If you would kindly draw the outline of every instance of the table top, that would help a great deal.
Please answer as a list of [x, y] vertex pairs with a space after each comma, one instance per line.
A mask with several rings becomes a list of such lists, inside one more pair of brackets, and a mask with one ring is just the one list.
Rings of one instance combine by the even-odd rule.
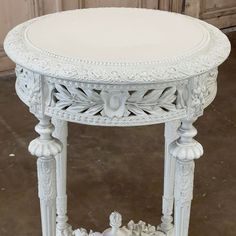
[[104, 9], [94, 9], [79, 11], [66, 12], [62, 14], [54, 14], [35, 22], [29, 26], [26, 32], [26, 37], [29, 43], [35, 47], [63, 57], [74, 58], [79, 58], [83, 60], [107, 62], [139, 62], [154, 61], [188, 54], [196, 50], [201, 50], [207, 47], [210, 41], [209, 32], [203, 27], [196, 22], [192, 22], [190, 18], [180, 17], [176, 14], [167, 14], [164, 12], [149, 11], [136, 9], [124, 9], [120, 8], [114, 9], [102, 8]]
[[222, 63], [228, 56], [230, 49], [229, 41], [223, 33], [214, 27], [202, 21], [179, 14], [155, 10], [124, 8], [99, 8], [93, 9], [74, 10], [52, 14], [34, 19], [18, 26], [9, 33], [4, 43], [5, 49], [10, 58], [18, 64], [30, 70], [53, 77], [77, 80], [81, 82], [108, 83], [155, 83], [161, 81], [169, 81], [178, 80], [206, 72]]

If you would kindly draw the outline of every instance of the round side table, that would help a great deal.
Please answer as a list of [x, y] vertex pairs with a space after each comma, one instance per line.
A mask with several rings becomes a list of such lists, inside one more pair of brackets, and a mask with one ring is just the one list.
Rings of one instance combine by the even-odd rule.
[[[178, 14], [154, 10], [122, 8], [101, 8], [68, 11], [48, 15], [31, 20], [19, 25], [9, 32], [4, 43], [5, 52], [16, 64], [16, 91], [21, 100], [29, 106], [30, 111], [38, 118], [39, 122], [35, 129], [39, 136], [29, 144], [29, 152], [37, 157], [38, 182], [43, 236], [86, 236], [90, 235], [117, 236], [188, 236], [188, 231], [193, 188], [194, 168], [194, 160], [203, 156], [203, 149], [200, 143], [193, 139], [197, 132], [192, 123], [203, 114], [203, 110], [213, 101], [217, 90], [217, 67], [229, 56], [230, 44], [226, 36], [218, 29], [200, 20]], [[122, 217], [117, 211], [110, 215], [110, 227], [102, 233], [89, 232], [81, 228], [74, 230], [67, 222], [66, 167], [67, 121], [90, 125], [111, 126], [135, 126], [165, 123], [165, 163], [162, 223], [158, 226], [152, 226], [141, 221], [137, 223], [130, 221], [127, 226], [122, 227]], [[174, 207], [174, 225], [172, 215]]]

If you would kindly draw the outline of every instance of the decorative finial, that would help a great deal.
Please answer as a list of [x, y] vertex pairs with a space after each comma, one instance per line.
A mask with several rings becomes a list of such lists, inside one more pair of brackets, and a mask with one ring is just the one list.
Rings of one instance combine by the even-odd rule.
[[122, 218], [121, 214], [115, 211], [111, 213], [109, 218], [110, 222], [110, 226], [113, 228], [118, 229], [120, 226], [121, 228], [122, 222]]

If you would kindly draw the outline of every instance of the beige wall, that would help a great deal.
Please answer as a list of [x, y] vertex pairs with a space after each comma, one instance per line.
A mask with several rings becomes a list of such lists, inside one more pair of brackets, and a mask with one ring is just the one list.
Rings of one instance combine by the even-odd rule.
[[3, 49], [3, 40], [8, 31], [16, 25], [31, 18], [41, 15], [63, 10], [75, 9], [79, 8], [100, 7], [112, 6], [115, 7], [140, 7], [145, 8], [166, 10], [184, 13], [196, 17], [203, 19], [221, 28], [224, 28], [236, 25], [236, 0], [0, 0], [0, 72], [14, 68], [14, 65], [6, 56]]
[[32, 5], [29, 1], [21, 0], [0, 0], [0, 71], [7, 70], [11, 68], [12, 68], [13, 64], [6, 58], [3, 48], [3, 41], [6, 34], [12, 27], [24, 21], [33, 17], [34, 15], [32, 9]]

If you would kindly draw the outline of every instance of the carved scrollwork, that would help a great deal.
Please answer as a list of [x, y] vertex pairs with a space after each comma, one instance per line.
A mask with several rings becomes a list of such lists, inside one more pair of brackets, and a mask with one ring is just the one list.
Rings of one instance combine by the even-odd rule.
[[105, 116], [111, 118], [116, 117], [118, 118], [132, 116], [142, 116], [162, 114], [182, 108], [182, 104], [178, 103], [177, 105], [177, 91], [176, 87], [168, 87], [164, 89], [142, 90], [132, 91], [122, 90], [124, 91], [112, 90], [108, 91], [104, 90], [99, 90], [80, 88], [76, 88], [72, 86], [68, 86], [60, 85], [56, 84], [54, 94], [55, 102], [54, 104], [55, 108], [65, 110], [69, 112], [78, 113], [82, 113], [90, 115]]
[[41, 76], [38, 74], [28, 70], [18, 65], [17, 65], [15, 70], [17, 79], [16, 84], [16, 90], [20, 98], [29, 106], [31, 111], [35, 113], [41, 111], [42, 95], [42, 93]]
[[81, 123], [106, 124], [114, 124], [125, 126], [131, 123], [134, 125], [157, 123], [170, 120], [170, 118], [177, 119], [185, 116], [192, 117], [198, 116], [202, 114], [204, 108], [211, 103], [216, 94], [216, 87], [217, 68], [206, 73], [183, 81], [178, 81], [171, 83], [162, 83], [161, 86], [155, 85], [154, 86], [146, 85], [142, 87], [138, 85], [127, 86], [123, 85], [97, 85], [89, 86], [72, 81], [68, 82], [58, 79], [49, 77], [45, 78], [20, 66], [16, 66], [16, 72], [17, 76], [16, 87], [17, 93], [22, 100], [30, 107], [31, 112], [36, 113], [45, 112], [50, 116], [55, 116], [62, 119], [66, 118], [69, 120]]

